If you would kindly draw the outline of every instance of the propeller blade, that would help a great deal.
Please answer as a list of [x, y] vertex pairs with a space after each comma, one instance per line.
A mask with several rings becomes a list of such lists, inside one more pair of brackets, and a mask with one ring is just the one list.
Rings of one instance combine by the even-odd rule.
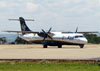
[[47, 34], [46, 33], [42, 28], [42, 31], [44, 34], [43, 42], [45, 39], [46, 37], [47, 39]]
[[51, 39], [53, 39], [51, 36], [47, 34], [47, 36]]
[[44, 37], [43, 40], [44, 41], [46, 37]]
[[49, 33], [51, 31], [52, 27], [51, 27], [48, 32]]
[[42, 28], [43, 33], [45, 33], [46, 35], [46, 33]]
[[45, 38], [49, 37], [51, 39], [53, 38], [49, 35], [48, 34], [51, 30], [53, 28], [50, 28], [47, 34], [42, 28], [43, 34], [44, 32], [44, 37], [43, 42], [45, 39]]

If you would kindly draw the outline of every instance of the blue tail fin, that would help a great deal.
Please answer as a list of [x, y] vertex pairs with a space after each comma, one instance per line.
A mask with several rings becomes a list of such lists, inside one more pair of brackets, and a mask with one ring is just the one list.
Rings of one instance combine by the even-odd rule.
[[[31, 31], [26, 24], [24, 18], [23, 17], [19, 17], [20, 24], [21, 28], [21, 31]], [[21, 33], [24, 34], [26, 33]]]

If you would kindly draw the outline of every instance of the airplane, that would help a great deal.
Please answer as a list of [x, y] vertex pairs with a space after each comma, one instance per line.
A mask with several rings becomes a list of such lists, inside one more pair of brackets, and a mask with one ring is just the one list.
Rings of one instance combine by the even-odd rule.
[[23, 17], [19, 17], [19, 19], [10, 19], [8, 20], [13, 20], [20, 21], [21, 31], [2, 31], [5, 32], [11, 32], [22, 33], [22, 35], [19, 35], [19, 39], [20, 38], [26, 41], [38, 44], [42, 44], [43, 46], [43, 48], [47, 48], [49, 46], [58, 46], [58, 48], [62, 48], [62, 45], [77, 45], [81, 47], [79, 48], [83, 48], [84, 46], [88, 41], [84, 35], [81, 33], [99, 33], [97, 32], [78, 32], [78, 27], [77, 27], [75, 32], [51, 32], [52, 28], [49, 29], [48, 32], [47, 32], [42, 29], [41, 30], [43, 31], [39, 32], [35, 32], [29, 29], [29, 27], [27, 26], [25, 21], [33, 21], [35, 20], [25, 19]]

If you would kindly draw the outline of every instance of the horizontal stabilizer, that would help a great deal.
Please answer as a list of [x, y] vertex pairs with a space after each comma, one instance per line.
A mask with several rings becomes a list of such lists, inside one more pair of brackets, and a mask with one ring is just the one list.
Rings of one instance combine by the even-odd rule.
[[[7, 20], [14, 21], [21, 21], [18, 19], [9, 19]], [[23, 19], [26, 21], [35, 21], [32, 19]]]

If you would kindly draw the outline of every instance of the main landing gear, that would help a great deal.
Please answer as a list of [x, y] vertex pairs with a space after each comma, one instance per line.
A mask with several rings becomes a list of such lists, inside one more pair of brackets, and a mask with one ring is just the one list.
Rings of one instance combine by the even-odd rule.
[[[48, 48], [48, 45], [43, 45], [43, 48]], [[62, 48], [62, 45], [58, 45], [58, 48]], [[83, 49], [84, 45], [79, 45], [81, 49], [82, 47]]]
[[[43, 48], [48, 48], [48, 46], [47, 45], [43, 45]], [[58, 48], [62, 48], [62, 45], [58, 45]]]
[[80, 45], [80, 48], [83, 48], [84, 46], [85, 45]]
[[47, 45], [43, 45], [43, 48], [47, 48]]

